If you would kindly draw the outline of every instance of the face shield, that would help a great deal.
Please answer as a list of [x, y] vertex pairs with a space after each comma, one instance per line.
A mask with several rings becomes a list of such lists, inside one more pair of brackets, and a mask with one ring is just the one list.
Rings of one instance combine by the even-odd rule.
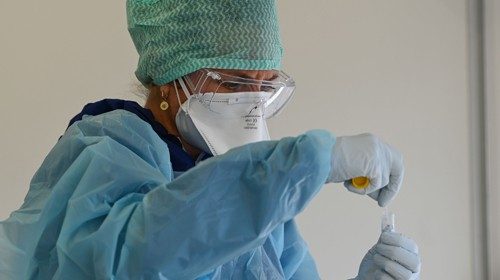
[[190, 102], [198, 102], [211, 111], [223, 117], [244, 117], [251, 116], [267, 118], [273, 117], [279, 113], [291, 98], [295, 88], [295, 84], [292, 78], [282, 71], [275, 71], [271, 79], [267, 80], [263, 80], [247, 78], [236, 76], [209, 69], [202, 69], [183, 77], [185, 82], [191, 98]]

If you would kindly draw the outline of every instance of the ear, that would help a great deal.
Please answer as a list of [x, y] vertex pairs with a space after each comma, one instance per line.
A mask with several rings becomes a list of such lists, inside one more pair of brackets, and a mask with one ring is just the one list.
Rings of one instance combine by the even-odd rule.
[[165, 97], [172, 94], [175, 94], [175, 91], [172, 84], [170, 83], [163, 85], [158, 87], [158, 92], [160, 96], [165, 95]]
[[170, 82], [170, 83], [160, 86], [157, 87], [157, 93], [160, 98], [162, 98], [162, 92], [163, 94], [163, 98], [167, 99], [167, 101], [171, 106], [175, 106], [172, 108], [177, 108], [183, 103], [187, 100], [187, 99], [182, 88], [179, 84], [179, 83]]

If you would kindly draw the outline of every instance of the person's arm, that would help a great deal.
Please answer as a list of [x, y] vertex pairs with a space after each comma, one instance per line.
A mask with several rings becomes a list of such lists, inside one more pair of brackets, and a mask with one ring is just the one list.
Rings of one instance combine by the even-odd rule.
[[[60, 199], [69, 201], [58, 243], [60, 261], [58, 270], [59, 276], [74, 274], [136, 279], [162, 276], [169, 279], [193, 279], [261, 244], [277, 225], [291, 219], [302, 210], [323, 185], [330, 171], [331, 155], [334, 138], [326, 131], [313, 131], [297, 137], [251, 144], [234, 149], [223, 155], [208, 159], [170, 183], [167, 172], [160, 172], [163, 164], [159, 152], [166, 152], [156, 143], [149, 142], [155, 137], [144, 137], [143, 133], [155, 133], [151, 130], [131, 133], [114, 132], [97, 141], [92, 141], [96, 129], [116, 131], [106, 125], [116, 125], [113, 119], [95, 117], [82, 122], [78, 127], [81, 131], [68, 137], [77, 137], [71, 141], [89, 141], [93, 144], [83, 150], [64, 174], [77, 183], [74, 193]], [[123, 129], [140, 126], [139, 119], [125, 115], [121, 120]], [[105, 128], [96, 128], [100, 123]]]

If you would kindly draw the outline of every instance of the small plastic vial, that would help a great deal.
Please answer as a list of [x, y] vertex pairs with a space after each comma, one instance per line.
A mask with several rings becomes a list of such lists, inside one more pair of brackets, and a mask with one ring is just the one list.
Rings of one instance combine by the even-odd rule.
[[395, 231], [395, 214], [389, 211], [387, 207], [383, 209], [384, 210], [381, 221], [381, 230], [384, 231]]

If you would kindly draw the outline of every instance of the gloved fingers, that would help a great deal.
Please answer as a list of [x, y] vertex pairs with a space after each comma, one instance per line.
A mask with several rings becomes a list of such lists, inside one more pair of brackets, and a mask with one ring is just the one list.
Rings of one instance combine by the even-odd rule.
[[380, 195], [380, 190], [376, 190], [376, 191], [370, 193], [367, 195], [376, 201], [378, 201], [379, 193]]
[[401, 187], [403, 179], [403, 175], [397, 175], [393, 176], [391, 173], [390, 181], [388, 185], [380, 190], [380, 195], [379, 193], [378, 200], [379, 206], [384, 207], [388, 205], [396, 195], [399, 191]]
[[368, 192], [372, 192], [372, 191], [380, 189], [389, 184], [390, 175], [389, 170], [385, 170], [381, 168], [376, 168], [378, 169], [372, 172], [367, 176], [370, 178], [370, 186], [367, 187]]
[[396, 196], [400, 189], [403, 181], [404, 175], [404, 166], [402, 157], [400, 153], [393, 148], [389, 147], [392, 159], [392, 163], [391, 165], [389, 181], [387, 185], [383, 188], [382, 188], [380, 193], [378, 199], [379, 206], [384, 207], [389, 204], [392, 199]]
[[388, 186], [381, 189], [379, 194], [377, 198], [378, 205], [381, 207], [385, 207], [393, 200], [396, 195], [398, 191], [392, 189]]
[[418, 245], [411, 239], [399, 233], [395, 232], [388, 231], [384, 231], [381, 235], [379, 241], [380, 239], [379, 244], [380, 243], [393, 246], [401, 247], [417, 255], [419, 254]]
[[397, 262], [389, 259], [379, 254], [376, 254], [373, 259], [375, 264], [376, 265], [382, 269], [388, 274], [397, 280], [408, 280], [412, 278], [413, 272], [409, 270]]
[[382, 174], [375, 178], [373, 180], [372, 188], [376, 188], [376, 190], [368, 193], [369, 196], [378, 202], [378, 203], [381, 207], [381, 199], [383, 192], [384, 188], [381, 187], [384, 186], [388, 184], [390, 180], [389, 179], [389, 175], [385, 174]]
[[379, 270], [375, 272], [374, 279], [377, 280], [394, 280], [395, 278], [390, 275], [389, 274], [382, 270]]
[[376, 249], [377, 253], [389, 259], [397, 262], [413, 273], [417, 273], [420, 268], [420, 261], [417, 255], [403, 248], [390, 245], [382, 244], [377, 244]]

